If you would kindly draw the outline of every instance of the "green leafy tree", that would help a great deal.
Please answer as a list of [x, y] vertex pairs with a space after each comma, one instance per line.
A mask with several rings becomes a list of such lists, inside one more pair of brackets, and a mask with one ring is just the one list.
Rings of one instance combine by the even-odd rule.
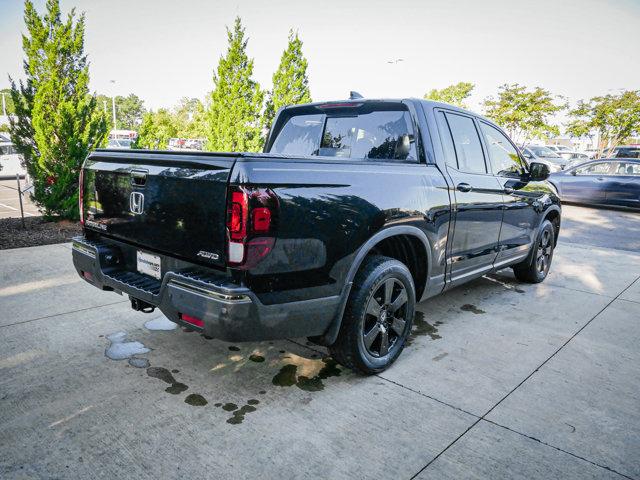
[[273, 75], [272, 79], [273, 85], [272, 90], [268, 93], [263, 120], [263, 124], [266, 129], [270, 128], [271, 124], [278, 109], [285, 106], [312, 102], [308, 82], [308, 78], [307, 71], [308, 63], [302, 52], [302, 47], [303, 43], [297, 34], [290, 30], [289, 34], [287, 47], [283, 53], [281, 59], [278, 69]]
[[200, 99], [184, 97], [180, 101], [175, 110], [175, 119], [178, 130], [178, 137], [182, 138], [199, 139], [203, 139], [207, 137], [207, 122], [205, 106]]
[[529, 92], [526, 87], [515, 84], [510, 85], [506, 84], [499, 87], [497, 98], [490, 97], [484, 100], [485, 115], [505, 129], [514, 141], [524, 144], [534, 138], [543, 138], [549, 136], [555, 136], [559, 134], [559, 128], [551, 122], [551, 117], [560, 111], [566, 108], [566, 104], [557, 104], [551, 94], [547, 90], [537, 87]]
[[465, 82], [460, 82], [456, 84], [448, 86], [442, 89], [431, 89], [424, 97], [425, 99], [430, 100], [447, 103], [453, 105], [463, 108], [468, 108], [464, 101], [470, 96], [472, 91], [475, 87], [474, 83]]
[[[136, 95], [132, 93], [127, 96], [115, 96], [116, 114], [117, 129], [136, 130], [141, 124], [143, 115], [146, 111], [143, 100]], [[112, 98], [104, 95], [98, 95], [97, 100], [98, 108], [105, 112], [107, 118], [109, 130], [113, 129], [112, 110]]]
[[571, 119], [567, 126], [567, 131], [571, 136], [578, 137], [590, 134], [596, 130], [599, 135], [598, 153], [600, 156], [606, 147], [615, 147], [626, 142], [631, 136], [640, 135], [640, 90], [622, 92], [616, 95], [609, 95], [594, 97], [587, 102], [581, 100], [575, 109], [569, 112]]
[[11, 79], [11, 95], [15, 109], [15, 117], [10, 120], [11, 137], [18, 151], [24, 156], [25, 164], [34, 184], [33, 199], [42, 208], [47, 216], [56, 215], [67, 218], [78, 218], [78, 192], [77, 185], [80, 167], [88, 153], [106, 141], [106, 122], [103, 114], [97, 109], [96, 98], [88, 92], [89, 74], [87, 58], [84, 52], [85, 19], [83, 13], [76, 19], [73, 9], [63, 21], [58, 0], [47, 0], [45, 15], [39, 16], [31, 0], [26, 0], [24, 15], [27, 33], [23, 38], [25, 81], [17, 84]]
[[135, 145], [136, 148], [152, 149], [167, 149], [169, 139], [178, 137], [178, 127], [175, 116], [171, 112], [166, 109], [160, 109], [156, 112], [148, 112], [143, 115], [142, 122], [138, 131], [138, 136]]
[[135, 130], [141, 123], [144, 112], [145, 114], [144, 101], [134, 94], [130, 94], [126, 97], [120, 96], [116, 96], [115, 100], [116, 106], [116, 116], [119, 129]]
[[215, 87], [211, 94], [209, 107], [207, 113], [207, 149], [215, 151], [258, 151], [262, 144], [260, 118], [264, 96], [259, 84], [252, 79], [253, 71], [253, 60], [248, 57], [246, 52], [247, 42], [240, 18], [237, 16], [232, 30], [227, 28], [228, 42], [228, 48], [225, 56], [221, 57], [216, 71], [213, 76], [213, 80]]

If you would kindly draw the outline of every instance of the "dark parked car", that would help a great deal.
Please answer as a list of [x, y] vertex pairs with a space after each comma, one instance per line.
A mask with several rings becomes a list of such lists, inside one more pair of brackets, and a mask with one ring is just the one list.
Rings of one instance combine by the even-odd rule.
[[542, 282], [548, 273], [559, 232], [561, 210], [545, 165], [525, 162], [504, 132], [485, 118], [445, 104], [419, 100], [357, 100], [290, 106], [278, 112], [262, 153], [224, 153], [96, 150], [85, 161], [80, 182], [80, 206], [85, 235], [73, 239], [73, 260], [79, 275], [98, 288], [129, 294], [134, 310], [152, 311], [156, 306], [172, 321], [226, 341], [244, 341], [306, 336], [327, 347], [336, 360], [363, 373], [382, 372], [399, 356], [411, 331], [416, 303], [489, 272], [511, 266], [521, 281]]
[[557, 188], [559, 194], [563, 201], [597, 205], [603, 205], [636, 208], [640, 208], [640, 160], [634, 159], [600, 159], [587, 162], [567, 169], [561, 172], [553, 173], [548, 180]]
[[640, 158], [640, 145], [625, 145], [623, 146], [618, 146], [613, 148], [609, 148], [604, 150], [601, 158]]

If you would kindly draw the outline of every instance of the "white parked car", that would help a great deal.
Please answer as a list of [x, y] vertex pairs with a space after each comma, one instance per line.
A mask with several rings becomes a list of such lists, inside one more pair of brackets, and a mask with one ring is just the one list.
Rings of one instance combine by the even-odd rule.
[[577, 150], [574, 150], [569, 147], [562, 145], [546, 145], [547, 148], [553, 151], [559, 155], [566, 160], [573, 160], [579, 158], [581, 158], [582, 152], [578, 152]]
[[133, 140], [129, 139], [109, 139], [108, 141], [107, 148], [114, 149], [131, 149], [132, 147]]
[[26, 171], [22, 165], [22, 156], [17, 152], [12, 142], [0, 142], [0, 179], [15, 179], [18, 173], [22, 179], [26, 177]]

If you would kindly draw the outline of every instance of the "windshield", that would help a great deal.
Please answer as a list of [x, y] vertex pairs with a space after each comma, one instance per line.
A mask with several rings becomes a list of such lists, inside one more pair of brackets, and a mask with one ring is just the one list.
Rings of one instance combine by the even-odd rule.
[[544, 158], [557, 159], [562, 158], [555, 152], [546, 147], [540, 146], [530, 146], [526, 148], [528, 148], [535, 156]]

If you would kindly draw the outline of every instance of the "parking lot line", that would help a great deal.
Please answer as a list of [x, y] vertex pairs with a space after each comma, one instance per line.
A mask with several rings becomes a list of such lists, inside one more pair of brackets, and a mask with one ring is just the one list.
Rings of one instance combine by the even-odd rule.
[[[640, 280], [640, 277], [637, 277], [631, 282], [583, 325], [558, 348], [520, 382], [497, 402], [485, 413], [474, 421], [471, 425], [434, 457], [423, 467], [411, 477], [411, 480], [418, 478], [422, 473], [474, 428], [483, 420], [488, 421], [486, 418], [502, 403], [517, 390], [545, 365], [551, 360], [566, 346], [621, 296], [637, 282]], [[601, 465], [571, 452], [565, 451], [551, 444], [546, 445], [569, 454], [577, 458], [583, 459], [592, 464], [626, 478], [630, 477], [609, 467]], [[528, 436], [523, 433], [511, 430], [524, 436]], [[490, 422], [502, 427], [502, 425], [495, 422]]]
[[[4, 203], [0, 203], [0, 207], [8, 208], [9, 209], [13, 211], [18, 211], [20, 210], [16, 208], [5, 204]], [[25, 210], [23, 210], [23, 213], [26, 215], [32, 216], [36, 216], [36, 215]]]

